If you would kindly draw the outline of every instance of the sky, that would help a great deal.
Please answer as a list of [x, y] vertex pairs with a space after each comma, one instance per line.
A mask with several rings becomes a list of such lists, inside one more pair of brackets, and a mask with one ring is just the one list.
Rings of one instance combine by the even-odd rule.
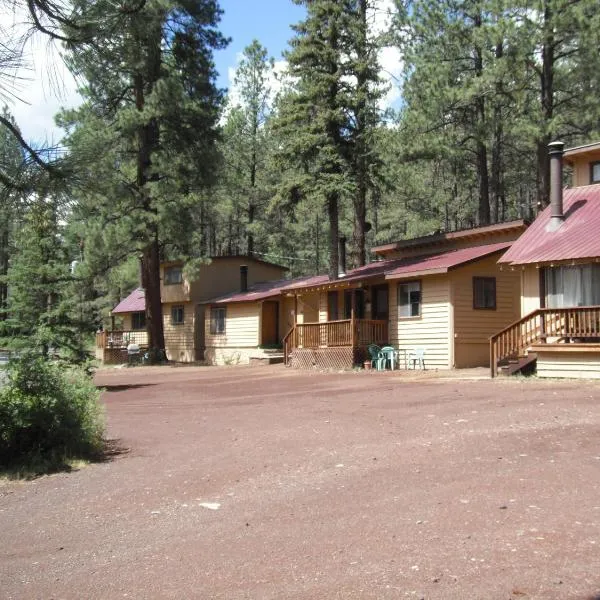
[[[18, 73], [18, 78], [14, 80], [14, 93], [18, 98], [0, 98], [0, 102], [7, 102], [25, 138], [36, 144], [58, 144], [63, 132], [54, 126], [54, 115], [63, 107], [75, 107], [81, 102], [77, 90], [77, 84], [62, 62], [60, 45], [49, 41], [41, 34], [32, 38], [26, 49], [29, 68]], [[275, 60], [278, 69], [284, 68], [283, 52], [288, 46], [288, 41], [293, 35], [291, 25], [303, 19], [304, 9], [296, 5], [290, 0], [219, 0], [224, 13], [219, 28], [225, 36], [231, 38], [229, 46], [215, 55], [215, 62], [219, 75], [217, 81], [218, 87], [231, 89], [235, 75], [235, 70], [244, 48], [257, 38]], [[396, 49], [386, 48], [380, 55], [383, 78], [391, 84], [381, 107], [393, 106], [399, 99], [400, 91], [397, 85], [393, 85], [400, 73], [401, 63]], [[0, 3], [0, 25], [5, 29], [14, 27], [13, 32], [23, 31], [26, 14], [14, 15], [6, 3]], [[378, 9], [372, 16], [374, 29], [380, 31], [385, 25], [387, 16], [391, 10], [393, 0], [375, 0]]]

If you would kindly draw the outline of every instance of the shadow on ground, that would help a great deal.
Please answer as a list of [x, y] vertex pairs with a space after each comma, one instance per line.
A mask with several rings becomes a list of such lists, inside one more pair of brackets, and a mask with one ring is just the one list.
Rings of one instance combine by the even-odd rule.
[[4, 467], [0, 466], [0, 476], [10, 480], [21, 480], [30, 481], [46, 475], [53, 475], [61, 473], [69, 473], [79, 471], [88, 464], [107, 463], [129, 453], [131, 449], [122, 445], [121, 440], [115, 439], [110, 439], [105, 441], [102, 450], [94, 456], [83, 459], [76, 459], [70, 460], [53, 457], [33, 457], [22, 463]]
[[132, 384], [112, 385], [108, 385], [96, 386], [100, 389], [109, 392], [115, 392], [154, 386], [157, 384], [153, 383], [144, 383], [142, 384]]

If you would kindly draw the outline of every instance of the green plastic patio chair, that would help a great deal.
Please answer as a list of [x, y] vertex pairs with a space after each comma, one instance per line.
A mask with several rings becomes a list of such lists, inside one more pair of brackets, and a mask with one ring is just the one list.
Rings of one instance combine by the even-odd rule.
[[371, 361], [371, 365], [378, 370], [383, 370], [385, 367], [385, 356], [382, 352], [382, 350], [378, 345], [372, 344], [367, 347], [367, 350]]
[[383, 369], [387, 368], [388, 362], [392, 371], [394, 369], [395, 359], [395, 348], [391, 346], [387, 345], [381, 348], [381, 352], [383, 357]]

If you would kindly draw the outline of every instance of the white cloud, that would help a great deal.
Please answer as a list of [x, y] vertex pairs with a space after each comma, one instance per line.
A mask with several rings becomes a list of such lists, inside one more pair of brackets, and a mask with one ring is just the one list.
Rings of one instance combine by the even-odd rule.
[[[403, 62], [399, 48], [392, 46], [382, 47], [379, 52], [378, 59], [383, 88], [387, 90], [380, 102], [380, 109], [385, 110], [395, 106], [402, 94], [401, 80], [403, 68]], [[394, 0], [373, 0], [367, 17], [369, 22], [372, 37], [379, 36], [388, 32], [392, 24], [392, 20], [396, 11]], [[268, 84], [271, 89], [270, 99], [273, 100], [290, 79], [287, 75], [288, 62], [282, 59], [275, 62], [274, 73], [269, 79]], [[235, 84], [235, 79], [238, 66], [243, 56], [241, 52], [236, 55], [236, 64], [228, 68], [228, 94], [232, 105], [241, 105], [240, 93]]]
[[[288, 63], [284, 59], [274, 61], [273, 68], [267, 81], [267, 86], [270, 91], [268, 101], [271, 106], [278, 93], [286, 86]], [[236, 65], [228, 67], [228, 93], [229, 101], [231, 106], [238, 106], [242, 105], [242, 101], [239, 88], [236, 86], [235, 81], [238, 67], [243, 57], [243, 53], [239, 52], [236, 56]]]
[[[34, 143], [53, 145], [58, 143], [64, 132], [54, 124], [54, 115], [63, 107], [69, 108], [79, 105], [82, 101], [77, 91], [77, 83], [64, 64], [61, 55], [61, 48], [59, 43], [40, 33], [36, 33], [27, 39], [24, 45], [24, 66], [10, 74], [10, 79], [3, 77], [3, 84], [17, 97], [12, 97], [5, 93], [1, 103], [6, 102], [25, 139]], [[0, 23], [7, 39], [16, 40], [24, 36], [30, 27], [27, 10], [16, 8], [14, 12], [10, 3], [4, 3], [0, 8]]]
[[[392, 107], [401, 97], [402, 92], [401, 79], [403, 68], [403, 63], [401, 54], [398, 48], [393, 46], [382, 47], [379, 53], [378, 58], [380, 69], [380, 76], [387, 91], [379, 103], [382, 110]], [[373, 0], [369, 12], [368, 17], [371, 23], [371, 35], [378, 36], [387, 33], [390, 29], [395, 11], [394, 0]]]

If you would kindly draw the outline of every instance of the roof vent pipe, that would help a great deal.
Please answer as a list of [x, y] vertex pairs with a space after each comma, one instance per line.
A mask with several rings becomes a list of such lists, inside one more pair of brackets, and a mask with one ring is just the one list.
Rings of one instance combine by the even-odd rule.
[[563, 203], [563, 187], [562, 183], [563, 175], [563, 162], [564, 142], [556, 141], [549, 144], [550, 170], [550, 196], [551, 216], [548, 230], [554, 230], [558, 229], [564, 220]]
[[338, 276], [342, 277], [346, 275], [346, 236], [339, 236], [338, 241]]
[[248, 291], [248, 266], [244, 265], [240, 265], [240, 292], [244, 293]]

